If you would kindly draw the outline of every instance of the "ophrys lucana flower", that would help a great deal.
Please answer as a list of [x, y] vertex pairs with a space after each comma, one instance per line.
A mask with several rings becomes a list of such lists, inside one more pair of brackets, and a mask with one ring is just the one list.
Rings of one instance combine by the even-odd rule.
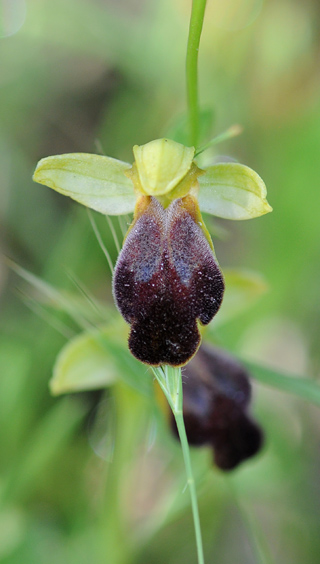
[[242, 220], [256, 217], [272, 211], [266, 199], [266, 188], [260, 177], [252, 169], [237, 163], [220, 163], [201, 170], [194, 161], [195, 149], [167, 139], [159, 139], [133, 149], [135, 161], [132, 165], [109, 157], [87, 154], [73, 154], [48, 157], [39, 161], [33, 180], [46, 185], [103, 214], [118, 215], [134, 212], [133, 222], [127, 234], [114, 271], [113, 288], [115, 301], [122, 315], [131, 326], [129, 347], [134, 356], [146, 364], [180, 366], [188, 362], [198, 349], [201, 339], [198, 324], [207, 325], [217, 312], [222, 302], [224, 287], [223, 277], [216, 258], [212, 242], [201, 215], [201, 210], [222, 218]]

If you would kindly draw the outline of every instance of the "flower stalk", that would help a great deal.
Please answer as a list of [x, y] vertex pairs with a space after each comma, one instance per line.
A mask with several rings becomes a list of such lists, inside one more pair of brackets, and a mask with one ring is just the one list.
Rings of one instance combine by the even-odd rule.
[[193, 146], [197, 148], [199, 139], [199, 114], [198, 91], [198, 55], [200, 40], [203, 24], [206, 4], [206, 0], [193, 0], [190, 22], [187, 48], [186, 65], [186, 75], [187, 97], [189, 121], [190, 143]]
[[204, 559], [202, 538], [200, 521], [195, 481], [193, 474], [190, 456], [190, 452], [183, 416], [183, 396], [182, 383], [181, 368], [174, 367], [166, 365], [162, 367], [152, 367], [153, 372], [159, 384], [165, 395], [170, 406], [175, 419], [181, 444], [185, 468], [190, 495], [197, 550], [197, 558], [198, 564], [204, 564]]

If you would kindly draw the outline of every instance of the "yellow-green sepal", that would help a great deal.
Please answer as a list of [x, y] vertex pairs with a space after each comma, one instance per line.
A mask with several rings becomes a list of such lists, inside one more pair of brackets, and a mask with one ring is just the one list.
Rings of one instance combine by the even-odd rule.
[[155, 196], [161, 196], [167, 194], [173, 190], [186, 175], [191, 167], [195, 151], [194, 147], [187, 147], [181, 144], [168, 139], [159, 139], [150, 142], [142, 146], [134, 146], [133, 151], [135, 159], [136, 170], [139, 180], [139, 184], [136, 188], [141, 191], [144, 195]]
[[130, 168], [130, 164], [109, 157], [91, 154], [75, 153], [47, 157], [39, 161], [33, 177], [34, 181], [52, 188], [58, 192], [68, 196], [80, 203], [94, 210], [107, 215], [121, 215], [129, 213], [134, 210], [136, 198], [131, 180], [124, 173]]
[[199, 197], [199, 204], [201, 211], [226, 219], [237, 220], [244, 220], [258, 217], [272, 211], [271, 207], [268, 203], [266, 198], [267, 192], [265, 184], [259, 175], [250, 168], [244, 165], [236, 163], [222, 163], [208, 167], [203, 175], [199, 176], [198, 180], [200, 188]]

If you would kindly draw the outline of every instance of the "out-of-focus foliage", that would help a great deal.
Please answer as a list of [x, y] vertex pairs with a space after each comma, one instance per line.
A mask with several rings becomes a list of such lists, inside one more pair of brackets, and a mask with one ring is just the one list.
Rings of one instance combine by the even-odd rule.
[[[100, 324], [116, 314], [112, 301], [110, 272], [84, 208], [30, 180], [37, 160], [48, 155], [73, 152], [103, 153], [132, 163], [132, 146], [168, 135], [184, 142], [185, 90], [184, 63], [190, 5], [186, 0], [54, 0], [2, 1], [0, 29], [0, 187], [1, 251], [61, 293], [65, 302], [22, 280], [0, 259], [1, 310], [0, 333], [1, 374], [0, 385], [0, 561], [5, 564], [106, 563], [194, 563], [194, 541], [180, 449], [168, 432], [166, 422], [153, 399], [150, 372], [130, 358], [124, 347], [114, 348], [114, 368], [123, 378], [104, 397], [98, 392], [51, 398], [48, 385], [57, 354], [71, 337]], [[221, 266], [259, 271], [264, 278], [251, 283], [260, 300], [244, 311], [235, 296], [236, 318], [227, 309], [204, 336], [251, 362], [251, 368], [265, 363], [275, 376], [284, 373], [317, 380], [319, 371], [320, 285], [319, 186], [320, 112], [319, 89], [320, 10], [317, 0], [302, 3], [297, 0], [229, 0], [225, 2], [209, 1], [200, 51], [200, 95], [204, 119], [202, 144], [234, 123], [243, 125], [245, 133], [202, 154], [206, 166], [227, 158], [248, 164], [265, 180], [273, 213], [252, 222], [231, 224], [218, 219], [211, 227]], [[255, 389], [255, 416], [267, 433], [263, 454], [227, 476], [212, 468], [210, 451], [193, 451], [207, 562], [230, 563], [318, 564], [320, 553], [319, 439], [320, 419], [318, 407], [264, 384], [269, 374], [260, 371], [261, 382]], [[103, 215], [94, 218], [114, 264], [118, 252], [111, 231]], [[120, 241], [130, 218], [113, 223]], [[107, 306], [96, 312], [94, 299]]]

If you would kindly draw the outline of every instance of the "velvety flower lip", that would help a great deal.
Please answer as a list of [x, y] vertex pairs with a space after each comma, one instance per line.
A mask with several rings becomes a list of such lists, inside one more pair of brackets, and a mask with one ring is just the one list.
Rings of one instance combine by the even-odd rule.
[[263, 435], [261, 430], [248, 414], [248, 410], [251, 398], [251, 388], [247, 372], [238, 361], [226, 353], [207, 345], [201, 345], [196, 355], [185, 368], [183, 374], [183, 412], [188, 440], [191, 445], [198, 446], [211, 446], [213, 450], [215, 463], [221, 470], [230, 470], [236, 467], [245, 460], [255, 455], [261, 448], [263, 441]]
[[143, 197], [140, 201], [136, 220], [127, 237], [116, 264], [113, 283], [113, 290], [116, 303], [125, 320], [131, 324], [129, 347], [133, 355], [143, 362], [153, 365], [168, 364], [176, 367], [185, 364], [196, 352], [200, 344], [200, 335], [197, 320], [204, 324], [209, 323], [220, 307], [224, 290], [224, 283], [222, 275], [209, 243], [199, 225], [196, 201], [190, 196], [180, 199], [174, 200], [166, 210], [154, 197]]

